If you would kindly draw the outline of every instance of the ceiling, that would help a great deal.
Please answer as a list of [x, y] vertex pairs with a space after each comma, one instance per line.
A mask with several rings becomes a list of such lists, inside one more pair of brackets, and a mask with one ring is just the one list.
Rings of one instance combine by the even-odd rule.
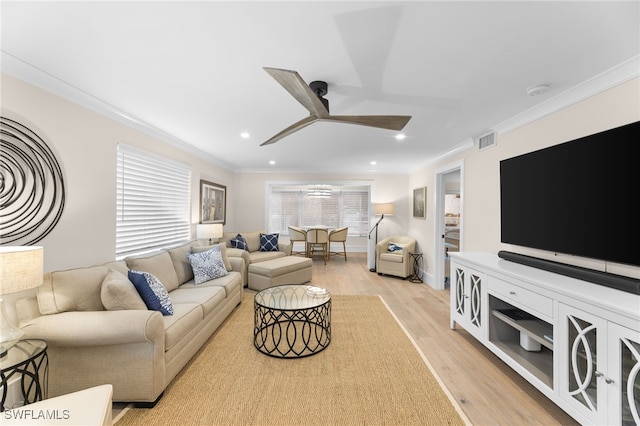
[[[1, 1], [2, 70], [174, 143], [183, 144], [232, 171], [251, 171], [404, 173], [416, 171], [453, 150], [469, 146], [472, 140], [526, 112], [548, 106], [588, 80], [639, 57], [640, 49], [640, 2], [550, 1], [531, 2], [435, 1], [387, 2], [370, 1], [338, 2], [287, 1], [107, 2]], [[319, 122], [264, 148], [260, 144], [309, 113], [261, 67], [295, 69], [307, 83], [323, 79], [328, 85], [331, 113], [345, 115], [382, 114], [413, 116], [403, 131], [407, 138], [397, 141], [395, 131], [353, 125]], [[528, 97], [526, 88], [540, 84], [550, 85], [547, 93]]]

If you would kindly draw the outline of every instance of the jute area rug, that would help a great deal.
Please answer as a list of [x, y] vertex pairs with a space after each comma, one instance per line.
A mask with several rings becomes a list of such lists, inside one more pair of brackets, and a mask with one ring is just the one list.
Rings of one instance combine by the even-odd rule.
[[433, 375], [427, 362], [379, 296], [332, 296], [332, 338], [329, 347], [317, 354], [302, 359], [280, 359], [267, 356], [257, 351], [253, 345], [253, 297], [248, 295], [210, 340], [171, 383], [159, 403], [152, 409], [128, 408], [117, 422], [116, 426], [141, 425], [459, 425], [469, 423]]

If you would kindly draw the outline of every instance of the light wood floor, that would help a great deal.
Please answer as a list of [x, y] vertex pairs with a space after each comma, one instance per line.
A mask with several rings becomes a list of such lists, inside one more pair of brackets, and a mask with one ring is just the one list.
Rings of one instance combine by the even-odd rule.
[[445, 385], [474, 425], [576, 425], [575, 421], [461, 328], [452, 331], [449, 326], [449, 290], [434, 290], [426, 284], [412, 283], [407, 280], [381, 275], [368, 271], [365, 253], [349, 253], [347, 262], [341, 257], [333, 256], [325, 266], [321, 259], [314, 259], [312, 284], [328, 289], [334, 295], [372, 294], [381, 296], [417, 343]]

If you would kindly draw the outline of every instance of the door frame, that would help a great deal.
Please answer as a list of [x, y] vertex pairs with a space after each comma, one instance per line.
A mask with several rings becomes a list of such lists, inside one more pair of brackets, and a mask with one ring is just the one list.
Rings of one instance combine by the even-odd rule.
[[460, 238], [459, 251], [463, 251], [463, 233], [464, 228], [463, 223], [465, 219], [464, 206], [465, 201], [464, 194], [464, 160], [459, 160], [439, 168], [435, 170], [435, 183], [436, 189], [434, 192], [435, 217], [434, 224], [435, 248], [435, 255], [434, 282], [432, 288], [440, 290], [445, 290], [445, 247], [444, 243], [445, 211], [445, 195], [446, 191], [444, 175], [456, 171], [460, 171], [460, 190], [461, 204], [460, 208], [461, 212], [460, 229]]

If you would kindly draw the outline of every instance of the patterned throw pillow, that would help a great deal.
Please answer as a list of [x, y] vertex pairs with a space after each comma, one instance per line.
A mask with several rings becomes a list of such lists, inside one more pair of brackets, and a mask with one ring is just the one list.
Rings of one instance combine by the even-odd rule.
[[395, 243], [391, 242], [388, 245], [388, 252], [392, 252], [398, 254], [400, 254], [402, 251], [403, 247]]
[[278, 239], [279, 235], [278, 233], [270, 234], [264, 234], [260, 233], [260, 251], [263, 252], [278, 251]]
[[134, 285], [148, 309], [159, 311], [164, 315], [173, 315], [174, 312], [172, 302], [166, 289], [162, 283], [151, 273], [138, 271], [128, 271], [128, 278]]
[[230, 240], [231, 247], [240, 249], [248, 251], [248, 246], [245, 239], [244, 238], [241, 234], [236, 234], [238, 235]]
[[221, 248], [219, 245], [215, 245], [209, 250], [200, 253], [188, 254], [187, 256], [191, 264], [194, 274], [195, 284], [199, 284], [210, 280], [228, 275], [228, 271], [225, 267], [221, 252]]

